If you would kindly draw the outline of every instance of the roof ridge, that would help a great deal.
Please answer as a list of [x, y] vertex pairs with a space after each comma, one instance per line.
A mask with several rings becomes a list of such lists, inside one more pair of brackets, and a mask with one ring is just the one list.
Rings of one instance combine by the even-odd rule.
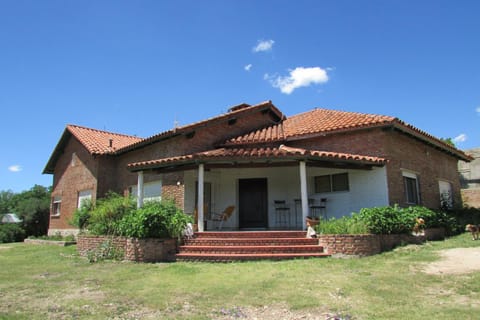
[[[118, 150], [124, 152], [130, 150], [131, 147], [136, 148], [140, 146], [144, 143], [146, 144], [155, 141], [164, 137], [168, 138], [169, 136], [177, 134], [183, 131], [184, 132], [189, 129], [192, 129], [215, 120], [219, 120], [225, 118], [231, 117], [235, 117], [237, 114], [241, 114], [249, 110], [265, 106], [266, 107], [268, 106], [282, 117], [282, 120], [286, 116], [275, 106], [271, 100], [266, 100], [261, 102], [254, 105], [249, 105], [244, 103], [245, 106], [234, 110], [229, 112], [222, 113], [222, 114], [205, 119], [182, 126], [176, 127], [153, 135], [145, 138], [141, 141], [135, 143], [120, 150]], [[239, 106], [239, 105], [232, 107], [234, 108]]]
[[75, 127], [75, 128], [92, 131], [101, 133], [105, 134], [109, 134], [119, 136], [131, 138], [136, 138], [141, 140], [145, 139], [144, 138], [136, 136], [137, 135], [131, 135], [115, 132], [97, 129], [79, 125], [73, 124], [67, 124], [67, 128]]

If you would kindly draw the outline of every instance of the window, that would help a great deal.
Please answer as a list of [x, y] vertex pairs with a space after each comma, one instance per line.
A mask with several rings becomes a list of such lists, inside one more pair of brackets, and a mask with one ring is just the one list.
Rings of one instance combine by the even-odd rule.
[[419, 199], [418, 180], [416, 174], [415, 174], [408, 172], [403, 172], [404, 187], [405, 187], [406, 202], [409, 204], [419, 204]]
[[[147, 202], [150, 201], [159, 201], [161, 200], [162, 190], [162, 182], [160, 181], [155, 181], [153, 182], [145, 183], [143, 189], [144, 187], [143, 194], [143, 200]], [[130, 195], [134, 197], [135, 199], [137, 196], [137, 185], [135, 185], [130, 187]]]
[[52, 210], [52, 215], [55, 216], [60, 216], [61, 210], [61, 196], [55, 196], [53, 197]]
[[453, 206], [453, 202], [452, 187], [450, 183], [446, 181], [439, 181], [440, 202], [441, 208], [444, 209], [451, 209]]
[[80, 191], [78, 194], [78, 199], [77, 208], [81, 208], [85, 201], [91, 201], [92, 197], [92, 190], [83, 190], [85, 191]]
[[349, 191], [349, 184], [348, 173], [339, 173], [341, 174], [324, 175], [315, 177], [315, 193], [323, 193], [332, 192], [345, 191]]

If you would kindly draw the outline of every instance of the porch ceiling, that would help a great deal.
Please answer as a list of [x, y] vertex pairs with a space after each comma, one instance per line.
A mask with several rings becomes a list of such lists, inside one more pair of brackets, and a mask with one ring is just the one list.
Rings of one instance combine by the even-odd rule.
[[128, 169], [133, 172], [138, 171], [155, 171], [159, 173], [195, 169], [199, 163], [204, 163], [206, 168], [235, 168], [268, 167], [291, 166], [295, 165], [300, 161], [306, 161], [309, 166], [350, 168], [359, 169], [370, 169], [374, 166], [382, 166], [386, 164], [387, 160], [383, 158], [361, 155], [294, 148], [283, 145], [277, 147], [243, 148], [223, 148], [192, 154], [166, 158], [145, 161], [127, 164]]

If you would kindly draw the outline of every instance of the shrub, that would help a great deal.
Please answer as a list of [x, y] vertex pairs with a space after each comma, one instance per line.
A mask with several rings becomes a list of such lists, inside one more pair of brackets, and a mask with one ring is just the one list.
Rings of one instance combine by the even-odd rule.
[[25, 231], [19, 224], [15, 223], [7, 223], [5, 224], [0, 224], [0, 243], [20, 242], [24, 240], [26, 235]]
[[414, 213], [403, 209], [396, 205], [392, 207], [388, 206], [383, 207], [365, 208], [360, 210], [359, 217], [365, 224], [369, 232], [375, 234], [398, 234], [411, 233], [417, 217]]
[[191, 222], [191, 217], [186, 215], [179, 209], [175, 205], [173, 201], [152, 201], [146, 203], [142, 208], [132, 211], [121, 220], [118, 225], [118, 233], [123, 236], [141, 238], [160, 238], [171, 237], [173, 238], [181, 236], [188, 222]]
[[[135, 201], [130, 197], [124, 197], [115, 193], [109, 193], [106, 198], [98, 200], [96, 205], [89, 212], [89, 216], [86, 221], [83, 221], [83, 227], [88, 226], [88, 230], [91, 234], [98, 235], [118, 235], [117, 229], [118, 227], [118, 223], [128, 214], [135, 210], [136, 206]], [[86, 214], [80, 211], [78, 220], [80, 224], [80, 217], [86, 218]]]
[[[452, 234], [460, 233], [464, 231], [467, 224], [480, 224], [480, 209], [471, 207], [466, 207], [462, 208], [458, 208], [444, 212], [445, 215], [450, 218], [450, 224]], [[454, 223], [451, 221], [452, 217], [454, 219]]]
[[69, 223], [73, 226], [77, 227], [81, 230], [87, 229], [88, 227], [89, 222], [91, 214], [90, 214], [94, 207], [92, 201], [90, 200], [85, 199], [82, 203], [80, 207], [81, 208], [76, 209], [73, 215], [72, 219]]
[[328, 220], [322, 220], [317, 226], [316, 231], [321, 234], [364, 234], [368, 233], [368, 229], [365, 223], [360, 219], [358, 215], [354, 214], [350, 217], [346, 216], [338, 219], [333, 218]]

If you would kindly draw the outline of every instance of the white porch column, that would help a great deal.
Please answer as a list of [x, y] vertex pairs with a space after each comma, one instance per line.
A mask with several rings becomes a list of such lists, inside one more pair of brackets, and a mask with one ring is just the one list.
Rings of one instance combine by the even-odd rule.
[[144, 186], [144, 173], [143, 171], [139, 171], [138, 173], [137, 184], [137, 208], [141, 208], [143, 205]]
[[303, 230], [307, 229], [306, 222], [306, 218], [309, 214], [308, 209], [309, 209], [308, 204], [308, 193], [307, 188], [306, 167], [306, 162], [304, 161], [300, 161], [299, 163], [300, 177], [301, 197], [302, 213], [302, 222]]
[[197, 223], [199, 232], [203, 232], [204, 230], [204, 177], [204, 164], [199, 164], [198, 173], [198, 201], [197, 205], [198, 219]]

